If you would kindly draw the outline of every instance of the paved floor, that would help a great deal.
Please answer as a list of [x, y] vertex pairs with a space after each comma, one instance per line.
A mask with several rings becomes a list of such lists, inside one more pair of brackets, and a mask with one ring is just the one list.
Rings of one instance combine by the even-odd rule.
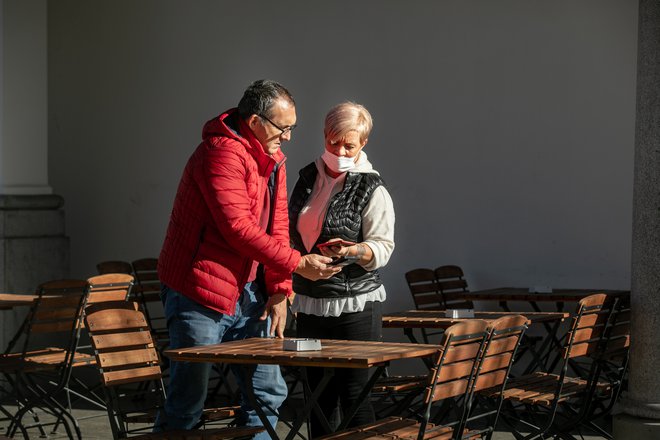
[[[74, 415], [79, 421], [83, 440], [112, 440], [112, 436], [106, 413], [98, 410], [88, 410], [80, 409], [74, 411]], [[514, 436], [510, 433], [506, 432], [498, 431], [491, 437], [495, 440], [513, 440]], [[66, 432], [62, 429], [56, 434], [49, 434], [47, 439], [67, 439]], [[283, 437], [288, 433], [288, 429], [284, 424], [280, 423], [277, 430], [279, 435]], [[599, 440], [605, 438], [597, 436], [583, 436], [584, 440]], [[0, 423], [0, 436], [6, 433], [4, 430], [5, 426]], [[31, 438], [39, 438], [38, 434], [35, 430], [34, 435], [30, 434]], [[14, 438], [21, 439], [25, 438], [19, 434]]]

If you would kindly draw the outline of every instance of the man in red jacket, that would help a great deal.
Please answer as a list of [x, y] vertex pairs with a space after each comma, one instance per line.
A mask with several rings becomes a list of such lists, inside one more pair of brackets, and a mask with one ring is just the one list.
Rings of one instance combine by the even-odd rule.
[[[206, 123], [202, 135], [203, 140], [187, 162], [177, 192], [167, 232], [159, 258], [158, 271], [162, 286], [162, 297], [168, 322], [171, 348], [205, 345], [257, 336], [282, 336], [286, 318], [286, 297], [292, 294], [291, 274], [295, 272], [310, 279], [328, 278], [341, 269], [327, 265], [332, 259], [314, 254], [304, 256], [290, 247], [285, 167], [281, 144], [290, 140], [296, 121], [295, 103], [292, 96], [282, 85], [270, 80], [258, 80], [247, 88], [237, 108], [231, 109]], [[159, 415], [154, 430], [192, 429], [199, 420], [206, 396], [211, 363], [172, 362], [165, 411]], [[264, 408], [273, 427], [278, 422], [275, 413], [286, 397], [287, 389], [278, 366], [259, 364], [252, 378], [255, 395], [266, 404]], [[262, 426], [255, 412], [243, 397], [244, 418], [240, 421], [249, 426]], [[241, 373], [235, 375], [242, 390]], [[269, 438], [265, 432], [256, 437]]]

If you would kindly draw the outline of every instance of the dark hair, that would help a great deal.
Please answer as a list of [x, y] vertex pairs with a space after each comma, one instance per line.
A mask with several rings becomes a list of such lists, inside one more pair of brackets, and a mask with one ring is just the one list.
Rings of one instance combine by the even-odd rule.
[[289, 91], [283, 85], [271, 80], [263, 79], [252, 82], [245, 91], [238, 105], [238, 111], [241, 118], [245, 119], [249, 118], [252, 114], [263, 115], [267, 117], [271, 116], [271, 110], [274, 103], [281, 98], [285, 99], [295, 106], [295, 102]]

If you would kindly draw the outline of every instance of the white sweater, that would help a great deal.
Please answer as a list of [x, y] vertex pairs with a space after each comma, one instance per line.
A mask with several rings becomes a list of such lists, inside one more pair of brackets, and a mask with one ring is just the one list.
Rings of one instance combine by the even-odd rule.
[[[362, 214], [362, 227], [363, 243], [369, 246], [373, 254], [373, 259], [362, 267], [370, 272], [386, 265], [394, 249], [394, 231], [395, 217], [392, 199], [384, 186], [379, 186], [374, 191]], [[343, 189], [346, 172], [334, 179], [325, 173], [324, 162], [320, 158], [315, 161], [318, 171], [317, 177], [311, 194], [306, 205], [302, 209], [299, 216], [297, 227], [308, 253], [317, 241], [321, 231], [329, 203], [332, 197]], [[362, 312], [367, 301], [383, 301], [387, 298], [385, 289], [382, 285], [377, 289], [369, 293], [343, 298], [314, 298], [299, 294], [295, 296], [292, 307], [293, 311], [320, 316], [338, 316], [342, 313]], [[355, 168], [352, 172], [379, 174], [368, 160], [365, 152], [361, 151]]]

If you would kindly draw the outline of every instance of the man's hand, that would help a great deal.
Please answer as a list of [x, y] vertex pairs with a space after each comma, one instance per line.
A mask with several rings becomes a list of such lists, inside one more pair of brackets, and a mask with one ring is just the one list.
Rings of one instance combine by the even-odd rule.
[[330, 278], [333, 275], [341, 271], [342, 268], [330, 265], [332, 258], [316, 254], [309, 254], [302, 257], [295, 271], [298, 274], [313, 281]]
[[286, 296], [282, 294], [277, 294], [270, 296], [260, 320], [266, 320], [270, 314], [271, 320], [269, 331], [269, 336], [275, 336], [279, 338], [283, 338], [283, 332], [286, 324], [287, 316], [287, 305]]

